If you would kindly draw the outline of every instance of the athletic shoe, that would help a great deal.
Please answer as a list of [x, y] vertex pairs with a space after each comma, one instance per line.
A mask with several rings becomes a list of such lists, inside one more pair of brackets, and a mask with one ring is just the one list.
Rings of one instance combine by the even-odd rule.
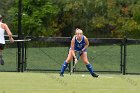
[[92, 75], [93, 77], [97, 77], [100, 76], [94, 73]]
[[62, 74], [59, 75], [62, 77], [64, 77], [64, 75]]
[[0, 61], [1, 65], [4, 65], [4, 60], [2, 58]]

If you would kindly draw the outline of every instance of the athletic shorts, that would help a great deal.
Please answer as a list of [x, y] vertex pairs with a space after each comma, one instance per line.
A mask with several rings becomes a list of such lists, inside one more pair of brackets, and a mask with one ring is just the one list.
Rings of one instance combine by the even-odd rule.
[[[80, 50], [73, 50], [76, 52], [82, 51]], [[82, 52], [87, 52], [87, 49], [86, 49]], [[71, 49], [71, 48], [70, 47], [70, 49]]]
[[0, 50], [3, 50], [5, 46], [5, 44], [0, 44]]

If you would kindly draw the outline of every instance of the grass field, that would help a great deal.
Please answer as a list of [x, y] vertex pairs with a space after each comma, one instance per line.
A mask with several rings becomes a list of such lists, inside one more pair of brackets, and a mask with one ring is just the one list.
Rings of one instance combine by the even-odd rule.
[[[114, 74], [109, 74], [97, 73], [101, 76], [98, 78], [94, 78], [89, 75], [89, 73], [84, 73], [85, 77], [81, 77], [83, 73], [76, 73], [71, 75], [66, 71], [65, 77], [60, 77], [58, 73], [59, 72], [53, 73], [49, 73], [49, 71], [34, 72], [28, 71], [23, 73], [11, 72], [0, 72], [0, 93], [140, 93], [140, 75], [126, 75], [118, 74], [112, 73]], [[37, 48], [28, 48], [27, 53], [27, 68], [30, 69], [50, 69], [54, 70], [56, 69], [60, 70], [62, 64], [66, 57], [67, 57], [68, 47], [39, 47]], [[116, 45], [112, 45], [110, 46], [103, 46], [89, 47], [88, 50], [88, 55], [90, 63], [93, 64], [95, 70], [102, 71], [106, 70], [111, 71], [119, 71], [120, 69], [120, 46]], [[140, 72], [139, 56], [140, 50], [139, 45], [131, 45], [127, 46], [127, 72], [138, 73]], [[0, 65], [0, 71], [16, 71], [17, 65], [17, 49], [15, 48], [6, 48], [4, 51], [4, 55], [5, 65], [3, 66]], [[86, 68], [84, 64], [79, 59], [79, 63], [77, 65], [77, 69], [80, 70], [86, 70]]]
[[100, 74], [100, 76], [99, 78], [95, 78], [91, 77], [89, 74], [83, 74], [86, 76], [82, 77], [82, 74], [76, 74], [68, 75], [70, 74], [65, 74], [65, 77], [60, 77], [58, 73], [39, 73], [27, 72], [23, 73], [9, 72], [0, 72], [0, 93], [140, 93], [140, 76], [138, 75], [125, 75], [105, 74]]

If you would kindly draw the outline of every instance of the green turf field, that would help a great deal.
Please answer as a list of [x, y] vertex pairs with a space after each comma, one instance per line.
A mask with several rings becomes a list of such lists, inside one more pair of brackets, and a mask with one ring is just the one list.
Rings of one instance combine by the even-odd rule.
[[[101, 76], [98, 78], [94, 78], [89, 75], [89, 73], [85, 72], [83, 77], [82, 78], [82, 73], [76, 73], [71, 75], [66, 71], [65, 77], [61, 78], [58, 73], [60, 72], [53, 73], [49, 73], [49, 71], [35, 72], [28, 71], [23, 73], [11, 72], [0, 72], [0, 93], [140, 93], [140, 75], [130, 75], [114, 74], [116, 73], [110, 74], [104, 74], [96, 72]], [[67, 56], [68, 47], [39, 47], [37, 48], [28, 48], [27, 53], [27, 68], [30, 69], [50, 69], [54, 70], [56, 69], [60, 70], [61, 66], [63, 62]], [[118, 71], [120, 70], [119, 65], [120, 67], [120, 46], [116, 45], [112, 45], [110, 46], [97, 46], [89, 47], [88, 50], [88, 54], [90, 63], [93, 64], [95, 70], [99, 70]], [[127, 54], [127, 72], [134, 72], [139, 73], [140, 71], [139, 56], [140, 50], [139, 45], [130, 45], [126, 47], [128, 48]], [[17, 66], [16, 61], [17, 63], [17, 49], [15, 48], [6, 48], [4, 51], [4, 55], [5, 65], [3, 66], [0, 65], [0, 71], [16, 71]], [[80, 70], [86, 70], [86, 68], [84, 64], [79, 59], [79, 63], [77, 65], [77, 69]]]
[[94, 78], [89, 75], [90, 74], [85, 74], [84, 78], [83, 76], [82, 78], [82, 74], [73, 74], [70, 76], [69, 74], [65, 74], [65, 77], [59, 77], [59, 74], [55, 73], [39, 73], [27, 72], [23, 73], [9, 72], [0, 72], [0, 93], [140, 93], [140, 76], [138, 75], [128, 75], [122, 76], [124, 75], [106, 74], [100, 74], [100, 77], [98, 78]]

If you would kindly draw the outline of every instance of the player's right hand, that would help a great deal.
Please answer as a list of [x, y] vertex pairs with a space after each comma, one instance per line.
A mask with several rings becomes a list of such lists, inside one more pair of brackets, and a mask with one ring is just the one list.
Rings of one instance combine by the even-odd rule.
[[75, 65], [78, 61], [76, 57], [74, 61], [75, 63]]

